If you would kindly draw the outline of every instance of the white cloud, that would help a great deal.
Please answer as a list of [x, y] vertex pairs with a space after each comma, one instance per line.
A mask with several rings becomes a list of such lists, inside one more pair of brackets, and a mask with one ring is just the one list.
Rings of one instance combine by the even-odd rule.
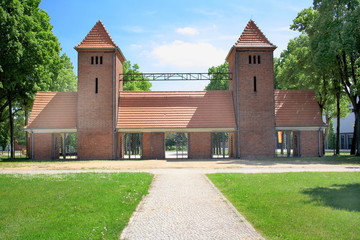
[[177, 28], [176, 31], [177, 33], [187, 35], [194, 35], [198, 34], [198, 30], [194, 28], [190, 27], [186, 27], [182, 28]]
[[155, 47], [152, 51], [151, 54], [154, 58], [158, 60], [158, 64], [162, 66], [168, 66], [175, 67], [183, 69], [183, 68], [198, 69], [202, 71], [206, 71], [210, 67], [219, 65], [223, 63], [225, 59], [227, 53], [224, 49], [219, 49], [209, 43], [204, 42], [194, 43], [187, 42], [176, 40], [174, 42]]

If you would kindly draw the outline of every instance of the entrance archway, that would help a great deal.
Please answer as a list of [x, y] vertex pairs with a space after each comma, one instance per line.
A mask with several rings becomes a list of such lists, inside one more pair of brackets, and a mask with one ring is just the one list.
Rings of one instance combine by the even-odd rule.
[[165, 145], [165, 158], [170, 159], [187, 159], [188, 157], [188, 137], [187, 133], [178, 132], [176, 133], [168, 133], [166, 134]]
[[123, 155], [124, 159], [141, 159], [142, 157], [142, 134], [140, 133], [125, 133], [124, 136], [124, 150]]

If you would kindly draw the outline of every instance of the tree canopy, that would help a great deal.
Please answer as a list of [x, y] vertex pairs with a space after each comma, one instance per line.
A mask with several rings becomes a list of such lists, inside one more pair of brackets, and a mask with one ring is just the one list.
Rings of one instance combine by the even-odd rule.
[[123, 64], [123, 73], [126, 74], [139, 74], [138, 76], [134, 76], [130, 77], [125, 75], [124, 78], [124, 83], [123, 90], [128, 91], [150, 91], [152, 86], [151, 82], [147, 80], [144, 81], [140, 79], [142, 79], [141, 73], [139, 70], [140, 68], [137, 63], [132, 65], [130, 61], [125, 61]]
[[49, 16], [45, 11], [39, 8], [40, 0], [1, 0], [0, 3], [0, 108], [0, 122], [8, 122], [10, 139], [12, 150], [11, 156], [14, 157], [14, 114], [18, 114], [22, 110], [25, 115], [22, 119], [27, 119], [27, 113], [33, 100], [35, 92], [39, 90], [74, 90], [76, 87], [76, 78], [74, 74], [70, 60], [64, 55], [60, 57], [60, 45], [56, 36], [53, 34]]
[[228, 79], [224, 79], [226, 78], [226, 75], [220, 75], [222, 74], [217, 75], [214, 73], [228, 73], [228, 63], [226, 62], [218, 66], [214, 66], [209, 68], [208, 71], [209, 74], [214, 74], [215, 78], [209, 81], [211, 82], [205, 87], [205, 90], [228, 90], [229, 88], [229, 83]]
[[[290, 42], [287, 50], [277, 62], [276, 76], [279, 86], [281, 86], [280, 79], [288, 76], [290, 85], [295, 83], [298, 87], [305, 84], [316, 90], [320, 106], [326, 110], [335, 109], [331, 106], [334, 96], [337, 102], [337, 110], [340, 114], [340, 107], [344, 94], [352, 104], [356, 120], [354, 135], [354, 141], [357, 143], [360, 136], [359, 132], [360, 110], [359, 70], [360, 60], [360, 30], [359, 26], [360, 20], [360, 0], [314, 0], [313, 7], [305, 9], [299, 13], [293, 22], [291, 28], [302, 33], [300, 37]], [[360, 144], [357, 144], [357, 154], [360, 154]], [[295, 70], [294, 74], [288, 74]]]

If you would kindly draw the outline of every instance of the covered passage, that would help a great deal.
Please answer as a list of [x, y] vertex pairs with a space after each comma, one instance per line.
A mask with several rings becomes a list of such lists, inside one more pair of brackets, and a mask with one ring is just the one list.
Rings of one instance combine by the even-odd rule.
[[[232, 96], [230, 91], [201, 91], [197, 92], [120, 92], [120, 104], [118, 112], [117, 132], [122, 133], [139, 132], [143, 133], [142, 142], [143, 153], [142, 158], [149, 159], [164, 159], [167, 146], [166, 141], [170, 133], [177, 137], [177, 158], [189, 158], [191, 159], [212, 158], [212, 132], [234, 132], [236, 128]], [[186, 149], [187, 144], [187, 154], [184, 153]]]

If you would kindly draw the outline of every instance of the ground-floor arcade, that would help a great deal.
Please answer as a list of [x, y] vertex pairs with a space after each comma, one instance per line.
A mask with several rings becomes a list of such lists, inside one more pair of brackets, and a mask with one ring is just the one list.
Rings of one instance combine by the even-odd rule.
[[[129, 159], [133, 160], [138, 159], [201, 159], [236, 158], [236, 149], [234, 142], [236, 135], [236, 131], [220, 132], [191, 132], [181, 131], [121, 132], [117, 132], [106, 141], [102, 133], [99, 140], [97, 135], [86, 135], [86, 139], [79, 144], [78, 133], [74, 132], [51, 132], [29, 133], [30, 147], [29, 156], [35, 160], [78, 159], [82, 160], [89, 159], [105, 159], [124, 160]], [[323, 155], [323, 129], [314, 129], [284, 128], [278, 127], [275, 132], [274, 137], [276, 143], [274, 147], [274, 157], [311, 157]], [[89, 147], [94, 155], [89, 155]]]

